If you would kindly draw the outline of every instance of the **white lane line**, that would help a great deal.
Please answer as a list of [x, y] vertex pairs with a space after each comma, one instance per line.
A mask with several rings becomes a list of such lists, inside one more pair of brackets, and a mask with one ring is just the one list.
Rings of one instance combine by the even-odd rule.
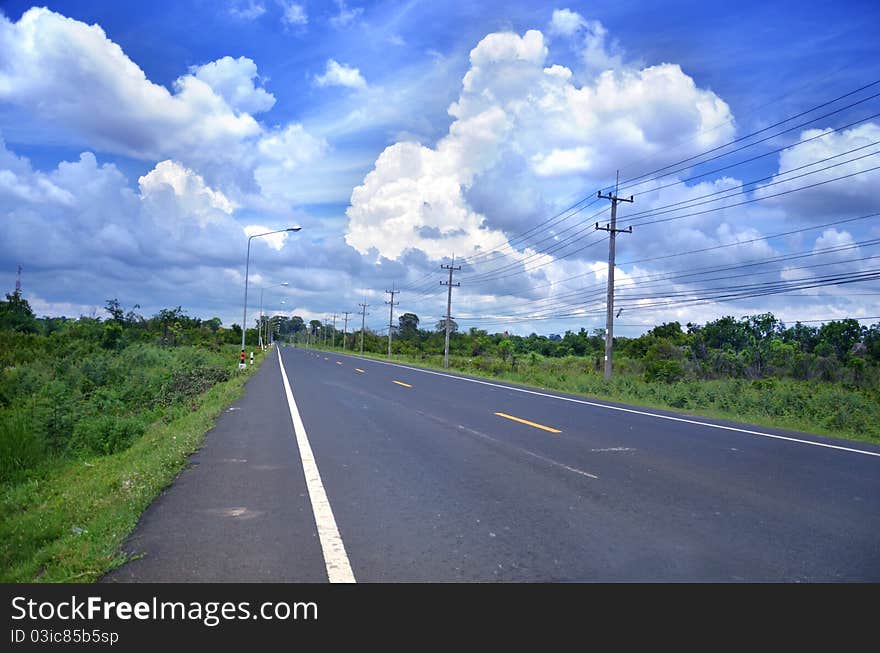
[[737, 432], [757, 436], [838, 450], [871, 456], [880, 457], [880, 452], [876, 452], [818, 442], [723, 425], [716, 424], [678, 417], [652, 413], [645, 411], [609, 405], [520, 388], [474, 379], [383, 361], [352, 356], [366, 361], [444, 377], [543, 397], [606, 409], [680, 422], [717, 429]]
[[288, 380], [279, 349], [278, 354], [282, 379], [302, 463], [310, 499], [315, 519], [329, 582], [334, 583], [355, 583], [356, 581], [327, 496], [320, 475], [309, 441]]

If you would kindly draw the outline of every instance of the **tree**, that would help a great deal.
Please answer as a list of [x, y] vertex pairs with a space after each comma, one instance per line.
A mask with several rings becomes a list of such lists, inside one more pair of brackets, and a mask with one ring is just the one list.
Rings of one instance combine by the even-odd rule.
[[23, 333], [37, 333], [39, 329], [38, 323], [32, 310], [27, 300], [21, 297], [21, 292], [17, 290], [11, 294], [6, 294], [6, 301], [0, 301], [0, 329], [5, 330], [17, 331]]
[[181, 306], [172, 309], [163, 309], [153, 318], [161, 325], [162, 331], [162, 345], [168, 344], [170, 332], [170, 344], [175, 345], [182, 329], [181, 322], [188, 319]]
[[880, 323], [876, 323], [865, 331], [864, 342], [866, 349], [866, 354], [868, 358], [876, 362], [880, 362]]
[[685, 339], [685, 335], [682, 331], [680, 323], [676, 321], [659, 325], [648, 331], [648, 335], [652, 335], [659, 339], [669, 340], [675, 344], [679, 344], [683, 343]]
[[826, 355], [833, 353], [839, 361], [846, 361], [853, 346], [861, 340], [863, 333], [862, 329], [857, 320], [853, 319], [847, 319], [825, 323], [819, 330], [818, 335], [819, 344], [815, 350], [821, 355]]
[[222, 320], [218, 317], [214, 317], [204, 322], [212, 332], [216, 332], [220, 328], [222, 324]]
[[116, 298], [106, 300], [105, 309], [111, 316], [112, 320], [121, 325], [124, 321], [124, 311], [120, 303], [117, 298]]
[[738, 353], [747, 347], [751, 341], [751, 334], [747, 323], [738, 321], [731, 316], [726, 316], [708, 323], [697, 332], [701, 339], [708, 347], [718, 349], [731, 349]]
[[780, 335], [783, 341], [797, 343], [801, 350], [806, 353], [811, 353], [818, 343], [818, 327], [807, 326], [798, 321], [794, 326], [781, 331]]
[[411, 339], [419, 334], [418, 333], [419, 317], [413, 313], [405, 313], [399, 316], [399, 335], [401, 339]]
[[512, 341], [508, 339], [505, 339], [498, 343], [498, 352], [502, 359], [506, 362], [512, 358], [513, 354], [514, 346]]
[[[440, 319], [435, 326], [435, 330], [438, 332], [445, 332], [446, 326], [446, 318]], [[450, 319], [450, 333], [458, 333], [458, 325], [454, 320]]]

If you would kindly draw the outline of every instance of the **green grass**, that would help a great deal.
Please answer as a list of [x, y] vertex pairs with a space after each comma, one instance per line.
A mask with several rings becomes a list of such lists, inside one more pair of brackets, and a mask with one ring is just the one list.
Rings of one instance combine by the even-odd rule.
[[[216, 418], [226, 406], [243, 394], [244, 384], [258, 368], [256, 364], [245, 372], [233, 374], [230, 380], [218, 383], [188, 401], [169, 406], [129, 447], [115, 454], [78, 459], [57, 457], [46, 461], [25, 476], [3, 484], [0, 505], [0, 582], [91, 582], [126, 561], [119, 547], [137, 524], [142, 513], [162, 490], [170, 484], [186, 463], [188, 456], [197, 449]], [[257, 354], [257, 363], [262, 362], [263, 354]]]
[[[590, 361], [583, 358], [519, 358], [515, 370], [509, 363], [493, 357], [472, 357], [450, 356], [450, 370], [481, 378], [505, 381], [539, 389], [551, 390], [635, 405], [762, 426], [787, 429], [880, 445], [880, 390], [851, 389], [838, 384], [786, 379], [767, 379], [756, 381], [741, 379], [718, 379], [669, 383], [645, 381], [642, 375], [626, 371], [626, 361], [622, 361], [611, 382], [606, 382], [601, 373], [589, 369]], [[419, 367], [442, 370], [442, 355], [417, 357], [394, 355], [392, 361]], [[388, 361], [387, 355], [365, 352], [364, 357]], [[343, 352], [360, 356], [359, 350]]]

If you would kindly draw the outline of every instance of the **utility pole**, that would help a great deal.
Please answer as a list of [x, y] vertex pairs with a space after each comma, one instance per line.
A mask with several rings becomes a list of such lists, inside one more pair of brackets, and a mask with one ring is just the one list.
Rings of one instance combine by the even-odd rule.
[[364, 339], [365, 321], [366, 309], [369, 305], [365, 303], [361, 303], [357, 304], [362, 308], [362, 324], [360, 336], [360, 353], [363, 354], [364, 350]]
[[449, 352], [451, 321], [451, 304], [452, 290], [453, 286], [460, 286], [460, 282], [453, 283], [453, 272], [456, 270], [461, 270], [461, 266], [454, 267], [454, 255], [453, 253], [451, 265], [441, 265], [441, 269], [445, 269], [449, 271], [449, 278], [448, 282], [441, 281], [440, 285], [448, 285], [447, 314], [446, 312], [445, 332], [444, 365], [445, 369], [449, 367]]
[[17, 276], [15, 288], [15, 294], [20, 296], [21, 292], [21, 278], [22, 266], [18, 263], [17, 270]]
[[391, 294], [391, 301], [384, 302], [390, 306], [389, 324], [388, 343], [388, 356], [391, 357], [392, 351], [393, 316], [393, 307], [400, 302], [394, 302], [394, 296], [401, 291], [391, 290], [385, 290], [386, 294]]
[[332, 324], [333, 328], [331, 334], [331, 347], [335, 347], [335, 335], [336, 329], [335, 325], [336, 323], [337, 315], [335, 312], [332, 317]]
[[612, 377], [613, 330], [614, 310], [614, 285], [615, 247], [616, 233], [632, 233], [632, 226], [625, 229], [616, 229], [616, 223], [617, 203], [622, 202], [634, 202], [632, 194], [629, 199], [617, 197], [617, 188], [619, 180], [619, 170], [618, 172], [614, 194], [609, 193], [604, 196], [599, 190], [597, 196], [601, 199], [607, 199], [611, 201], [611, 220], [608, 226], [601, 227], [596, 222], [595, 229], [609, 232], [609, 250], [606, 319], [604, 378], [609, 381]]
[[344, 323], [343, 346], [343, 352], [346, 348], [347, 329], [348, 317], [352, 312], [349, 311], [343, 312], [344, 316]]

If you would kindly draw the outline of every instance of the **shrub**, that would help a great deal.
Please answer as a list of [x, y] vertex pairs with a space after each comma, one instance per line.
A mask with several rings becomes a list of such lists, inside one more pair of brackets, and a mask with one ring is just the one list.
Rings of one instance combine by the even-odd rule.
[[109, 415], [102, 415], [93, 418], [80, 420], [74, 428], [70, 443], [71, 450], [106, 455], [116, 453], [129, 447], [133, 441], [143, 435], [146, 427], [142, 422], [134, 418], [120, 417]]
[[645, 372], [645, 380], [650, 382], [659, 381], [670, 383], [681, 380], [684, 376], [684, 371], [681, 364], [677, 361], [671, 360], [653, 360], [646, 363]]
[[183, 369], [174, 371], [171, 378], [163, 387], [161, 392], [162, 404], [168, 405], [188, 399], [208, 390], [216, 383], [227, 381], [230, 377], [231, 373], [228, 368], [201, 366], [195, 368]]

